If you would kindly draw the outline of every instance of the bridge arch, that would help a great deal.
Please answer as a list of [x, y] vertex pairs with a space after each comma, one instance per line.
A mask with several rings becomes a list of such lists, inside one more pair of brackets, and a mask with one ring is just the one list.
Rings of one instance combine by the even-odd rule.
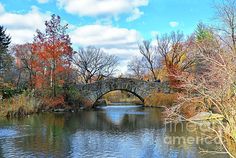
[[105, 95], [111, 92], [119, 90], [128, 92], [132, 94], [136, 97], [143, 103], [144, 103], [144, 99], [146, 98], [143, 98], [136, 93], [132, 91], [125, 89], [116, 89], [112, 90], [105, 92], [99, 96], [98, 97], [96, 101], [95, 102], [95, 103]]
[[141, 80], [126, 78], [115, 78], [111, 79], [108, 79], [99, 81], [89, 84], [82, 84], [77, 86], [77, 88], [79, 92], [80, 97], [82, 97], [84, 106], [89, 108], [92, 107], [97, 100], [98, 99], [105, 94], [112, 91], [118, 90], [122, 90], [127, 91], [135, 95], [136, 96], [143, 102], [146, 97], [152, 92], [155, 91], [167, 93], [169, 92], [168, 87], [165, 83], [155, 82], [150, 82]]

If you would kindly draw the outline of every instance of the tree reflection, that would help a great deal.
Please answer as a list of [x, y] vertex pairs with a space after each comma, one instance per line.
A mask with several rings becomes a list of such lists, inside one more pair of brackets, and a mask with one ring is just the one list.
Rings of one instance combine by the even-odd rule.
[[[177, 125], [175, 131], [170, 130], [169, 127], [164, 126], [161, 110], [157, 109], [137, 107], [127, 107], [107, 108], [91, 111], [82, 111], [75, 113], [51, 114], [53, 113], [35, 115], [25, 119], [8, 121], [7, 125], [12, 125], [19, 131], [19, 135], [11, 139], [0, 140], [1, 146], [5, 146], [0, 151], [1, 156], [3, 157], [10, 153], [16, 156], [19, 154], [23, 156], [50, 157], [82, 157], [86, 155], [93, 157], [129, 157], [130, 154], [134, 157], [186, 157], [200, 157], [199, 152], [199, 147], [207, 147], [203, 145], [179, 143], [181, 144], [172, 143], [168, 144], [163, 141], [165, 137], [177, 136], [188, 137], [190, 136], [197, 137], [197, 133], [185, 131], [185, 126], [183, 131], [182, 126]], [[6, 125], [6, 120], [2, 123]]]

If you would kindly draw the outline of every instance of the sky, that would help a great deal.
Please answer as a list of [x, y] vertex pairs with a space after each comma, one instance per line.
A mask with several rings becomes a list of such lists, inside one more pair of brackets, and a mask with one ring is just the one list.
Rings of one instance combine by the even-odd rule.
[[124, 74], [127, 70], [127, 65], [132, 58], [136, 56], [140, 56], [138, 49], [138, 43], [144, 40], [154, 40], [156, 36], [173, 31], [182, 31], [185, 35], [189, 35], [195, 30], [196, 26], [199, 22], [210, 24], [214, 16], [214, 11], [213, 7], [216, 0], [0, 0], [0, 25], [2, 25], [6, 28], [12, 39], [12, 44], [22, 44], [28, 42], [32, 42], [36, 29], [44, 30], [44, 22], [50, 19], [51, 14], [55, 14], [59, 15], [64, 23], [69, 25], [68, 34], [70, 35], [74, 50], [78, 50], [79, 47], [84, 47], [92, 45], [102, 49], [104, 52], [118, 56], [119, 62], [117, 74]]

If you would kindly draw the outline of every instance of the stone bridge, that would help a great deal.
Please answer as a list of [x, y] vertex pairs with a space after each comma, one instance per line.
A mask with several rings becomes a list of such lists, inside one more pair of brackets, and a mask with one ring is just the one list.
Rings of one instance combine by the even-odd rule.
[[107, 93], [113, 91], [118, 90], [122, 90], [127, 91], [135, 95], [136, 96], [143, 102], [146, 97], [153, 91], [165, 93], [169, 93], [169, 88], [167, 83], [157, 82], [150, 82], [141, 80], [126, 78], [114, 78], [112, 79], [108, 79], [99, 81], [89, 84], [83, 84], [77, 85], [77, 89], [79, 93], [80, 97], [80, 99], [85, 107], [92, 107], [97, 100]]

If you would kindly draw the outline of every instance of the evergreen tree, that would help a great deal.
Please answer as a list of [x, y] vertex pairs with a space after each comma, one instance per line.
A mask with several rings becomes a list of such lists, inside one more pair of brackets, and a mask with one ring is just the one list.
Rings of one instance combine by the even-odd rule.
[[6, 28], [5, 30], [3, 26], [0, 26], [0, 76], [6, 68], [11, 64], [12, 60], [11, 61], [11, 56], [8, 52], [8, 47], [11, 41], [11, 39], [9, 35], [6, 35]]
[[206, 40], [208, 40], [208, 41], [213, 39], [213, 33], [211, 29], [204, 24], [203, 23], [199, 23], [197, 26], [197, 28], [195, 32], [195, 35], [197, 42], [202, 42]]

